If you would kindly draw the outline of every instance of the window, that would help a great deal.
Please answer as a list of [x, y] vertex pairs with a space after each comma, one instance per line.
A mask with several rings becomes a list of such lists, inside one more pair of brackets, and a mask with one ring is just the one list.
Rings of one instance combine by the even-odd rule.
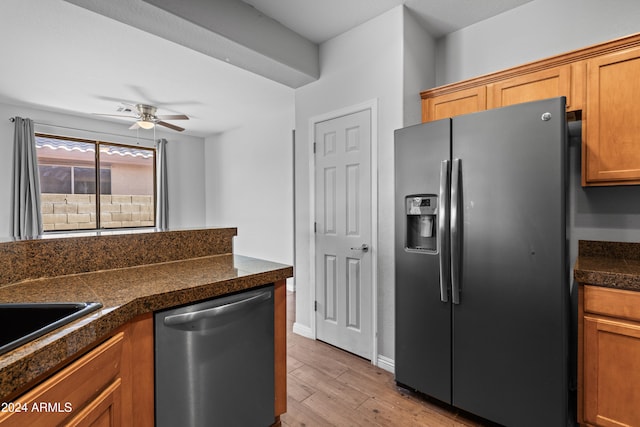
[[41, 134], [36, 134], [36, 143], [40, 180], [43, 231], [102, 229], [155, 226], [155, 149]]
[[[95, 167], [63, 166], [40, 164], [39, 170], [41, 189], [41, 193], [45, 194], [49, 193], [68, 194], [95, 194]], [[111, 170], [107, 168], [100, 168], [101, 177], [100, 180], [101, 185], [100, 190], [100, 194], [111, 194]]]

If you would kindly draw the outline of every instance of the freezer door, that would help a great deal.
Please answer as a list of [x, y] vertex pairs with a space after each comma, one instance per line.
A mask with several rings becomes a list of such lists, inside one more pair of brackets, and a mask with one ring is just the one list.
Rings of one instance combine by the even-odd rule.
[[460, 286], [459, 305], [453, 304], [453, 405], [504, 425], [533, 426], [566, 426], [568, 389], [567, 380], [567, 318], [568, 291], [565, 248], [565, 172], [566, 130], [564, 97], [498, 109], [453, 119], [453, 162], [459, 159], [458, 237], [461, 241], [459, 254], [452, 255], [452, 269], [459, 269]]
[[[396, 264], [395, 297], [396, 330], [395, 365], [396, 382], [420, 391], [447, 403], [451, 402], [451, 312], [446, 279], [441, 283], [440, 278], [441, 256], [445, 256], [444, 263], [448, 262], [448, 251], [446, 246], [448, 223], [439, 220], [446, 221], [446, 212], [440, 208], [446, 208], [447, 204], [440, 195], [442, 189], [446, 200], [448, 192], [446, 186], [448, 175], [447, 163], [450, 157], [450, 119], [413, 126], [395, 132], [395, 260]], [[424, 223], [412, 231], [410, 224], [414, 219], [410, 212], [435, 214], [435, 221], [426, 230]], [[422, 239], [426, 242], [436, 240], [438, 245], [428, 244], [424, 247], [413, 242]], [[407, 234], [417, 231], [418, 236], [413, 240], [407, 238]], [[412, 195], [421, 203], [412, 204]]]

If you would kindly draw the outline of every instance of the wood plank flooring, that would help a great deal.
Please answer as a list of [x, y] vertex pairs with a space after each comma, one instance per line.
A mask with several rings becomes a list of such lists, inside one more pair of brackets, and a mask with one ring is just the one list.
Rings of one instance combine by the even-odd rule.
[[281, 418], [282, 425], [287, 427], [318, 426], [403, 426], [425, 426], [470, 427], [481, 426], [481, 423], [436, 405], [419, 396], [397, 387], [392, 374], [374, 366], [368, 361], [319, 341], [311, 340], [292, 333], [292, 327], [295, 316], [295, 299], [293, 293], [287, 292], [287, 386], [288, 390], [287, 411]]

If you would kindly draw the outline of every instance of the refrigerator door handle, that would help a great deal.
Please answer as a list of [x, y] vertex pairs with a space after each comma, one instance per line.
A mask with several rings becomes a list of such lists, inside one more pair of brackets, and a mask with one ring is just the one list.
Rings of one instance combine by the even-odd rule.
[[439, 262], [440, 294], [441, 302], [448, 302], [449, 266], [449, 240], [447, 222], [448, 214], [447, 210], [448, 204], [448, 190], [450, 182], [449, 166], [450, 160], [445, 160], [441, 162], [439, 194], [438, 215]]
[[452, 163], [451, 182], [450, 216], [451, 254], [451, 276], [452, 298], [453, 304], [460, 304], [460, 248], [461, 244], [460, 239], [461, 237], [459, 220], [461, 214], [459, 210], [461, 161], [460, 159], [453, 159]]

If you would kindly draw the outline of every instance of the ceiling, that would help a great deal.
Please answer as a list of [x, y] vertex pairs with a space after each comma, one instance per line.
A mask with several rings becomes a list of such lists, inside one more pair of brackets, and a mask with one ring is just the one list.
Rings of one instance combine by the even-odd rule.
[[[186, 128], [185, 134], [203, 137], [241, 126], [246, 117], [267, 116], [274, 105], [292, 105], [295, 88], [315, 78], [313, 69], [295, 58], [281, 58], [269, 52], [269, 46], [251, 45], [265, 40], [257, 28], [252, 40], [246, 39], [247, 33], [226, 35], [208, 43], [206, 48], [191, 45], [172, 34], [192, 32], [192, 40], [203, 40], [211, 31], [150, 4], [153, 0], [67, 0], [4, 0], [0, 17], [2, 76], [0, 80], [0, 102], [90, 117], [91, 113], [116, 114], [121, 101], [132, 103], [148, 103], [159, 107], [158, 114], [187, 114], [192, 120], [174, 123]], [[244, 0], [215, 0], [219, 2], [251, 9], [257, 17], [268, 18], [269, 30], [276, 29], [281, 37], [299, 38], [296, 42], [312, 56], [318, 45], [403, 3], [422, 25], [436, 38], [532, 0], [322, 0]], [[223, 46], [228, 54], [230, 45], [239, 46], [233, 54], [222, 57], [206, 50], [217, 43]], [[270, 75], [285, 75], [278, 67], [289, 69], [295, 82], [280, 81]], [[154, 16], [182, 26], [186, 31], [174, 31], [170, 25], [159, 25]], [[257, 56], [262, 63], [253, 69], [251, 63]], [[190, 0], [194, 3], [211, 4], [210, 0]], [[125, 132], [129, 123], [113, 119], [121, 123]], [[116, 14], [126, 9], [126, 16]], [[246, 37], [238, 42], [235, 37]]]
[[533, 0], [366, 0], [243, 0], [247, 3], [311, 41], [321, 43], [363, 23], [403, 3], [423, 26], [436, 38], [527, 3]]

